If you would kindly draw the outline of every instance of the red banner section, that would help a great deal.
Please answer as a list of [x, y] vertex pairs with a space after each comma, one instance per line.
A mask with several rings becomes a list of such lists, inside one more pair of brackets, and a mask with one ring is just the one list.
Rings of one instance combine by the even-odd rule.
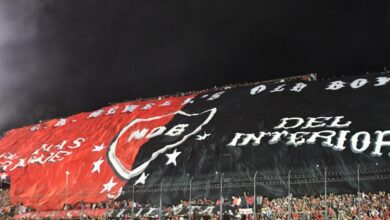
[[[115, 141], [115, 160], [121, 162], [121, 170], [131, 170], [136, 156], [143, 144], [156, 135], [161, 135], [163, 125], [168, 123], [181, 108], [191, 100], [192, 96], [172, 97], [164, 99], [122, 103], [103, 108], [93, 112], [82, 113], [66, 118], [52, 120], [35, 125], [9, 131], [0, 141], [0, 164], [4, 171], [0, 178], [11, 178], [10, 196], [13, 203], [23, 202], [24, 205], [45, 210], [62, 208], [65, 203], [72, 204], [82, 201], [89, 202], [103, 201], [120, 193], [122, 186], [126, 183], [126, 179], [119, 178], [111, 167], [107, 155], [108, 146]], [[130, 124], [136, 119], [145, 119], [142, 123]]]

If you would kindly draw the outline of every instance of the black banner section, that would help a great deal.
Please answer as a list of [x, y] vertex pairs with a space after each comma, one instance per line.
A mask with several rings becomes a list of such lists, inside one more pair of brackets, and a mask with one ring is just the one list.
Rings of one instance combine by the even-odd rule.
[[[290, 180], [292, 194], [321, 194], [324, 189], [324, 174], [327, 169], [328, 193], [355, 192], [359, 186], [361, 191], [390, 190], [389, 172], [390, 158], [390, 75], [378, 73], [350, 78], [344, 78], [320, 81], [278, 81], [228, 88], [200, 94], [188, 101], [185, 107], [163, 128], [155, 128], [155, 133], [149, 135], [149, 141], [144, 144], [136, 159], [134, 169], [142, 168], [138, 175], [130, 178], [124, 191], [132, 190], [133, 184], [139, 195], [138, 200], [157, 201], [162, 190], [164, 204], [174, 203], [188, 196], [189, 182], [193, 181], [192, 197], [206, 196], [212, 198], [219, 198], [221, 179], [224, 189], [223, 194], [240, 194], [245, 191], [252, 193], [253, 183], [257, 185], [258, 194], [274, 197], [287, 195]], [[358, 184], [357, 177], [359, 172], [360, 178]], [[253, 179], [255, 172], [258, 178]]]

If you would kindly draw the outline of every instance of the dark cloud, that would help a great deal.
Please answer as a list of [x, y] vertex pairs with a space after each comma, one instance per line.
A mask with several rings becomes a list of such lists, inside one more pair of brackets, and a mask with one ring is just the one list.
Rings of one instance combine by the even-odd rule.
[[0, 1], [0, 131], [36, 122], [40, 119], [56, 117], [92, 110], [110, 103], [142, 97], [148, 97], [185, 91], [196, 90], [233, 83], [256, 81], [315, 72], [324, 77], [379, 71], [389, 64], [390, 40], [390, 1], [354, 1], [340, 2], [318, 1], [216, 1], [212, 2], [186, 1], [155, 2], [135, 1], [29, 1]]

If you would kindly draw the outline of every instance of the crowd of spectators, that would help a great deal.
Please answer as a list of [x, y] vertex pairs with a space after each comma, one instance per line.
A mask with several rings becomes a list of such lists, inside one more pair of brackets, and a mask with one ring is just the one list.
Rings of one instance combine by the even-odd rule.
[[[326, 200], [324, 195], [316, 196], [289, 197], [275, 198], [270, 198], [259, 196], [256, 201], [257, 219], [266, 220], [277, 220], [288, 219], [288, 214], [291, 213], [291, 219], [314, 220], [326, 219], [326, 215], [330, 219], [340, 219], [385, 220], [390, 220], [390, 193], [382, 192], [376, 193], [362, 193], [358, 196], [355, 194], [328, 194]], [[242, 196], [234, 196], [224, 200], [223, 206], [225, 209], [223, 215], [225, 219], [254, 219], [251, 214], [244, 216], [238, 213], [240, 208], [253, 208], [254, 200], [253, 196], [245, 194]], [[220, 200], [214, 201], [204, 198], [191, 201], [192, 206], [214, 206], [214, 212], [210, 212], [206, 214], [198, 214], [196, 209], [191, 213], [194, 219], [214, 219], [219, 218], [219, 210]], [[168, 207], [165, 207], [164, 212], [167, 217], [175, 220], [174, 215], [171, 211], [177, 209], [178, 206], [186, 207], [190, 206], [190, 201], [182, 201], [180, 205]], [[131, 208], [131, 201], [129, 200], [115, 202], [114, 208]], [[147, 208], [150, 204], [140, 205], [142, 204], [136, 204], [140, 207]], [[227, 211], [225, 208], [231, 206]]]
[[[256, 199], [257, 219], [264, 220], [281, 220], [288, 219], [289, 212], [291, 214], [290, 218], [294, 220], [322, 220], [327, 218], [333, 220], [355, 219], [370, 220], [390, 220], [390, 193], [381, 192], [371, 193], [351, 194], [328, 194], [325, 200], [325, 195], [313, 196], [270, 198], [259, 196]], [[213, 201], [206, 198], [190, 201], [183, 201], [178, 205], [164, 208], [165, 217], [169, 219], [181, 219], [180, 216], [175, 216], [172, 210], [177, 210], [178, 207], [185, 208], [191, 205], [196, 207], [203, 206], [212, 206], [215, 208], [211, 212], [200, 214], [196, 208], [192, 210], [191, 214], [193, 219], [219, 219], [219, 210], [220, 200]], [[243, 214], [238, 210], [243, 209], [253, 208], [255, 198], [247, 194], [240, 196], [235, 196], [224, 199], [223, 204], [224, 209], [223, 214], [223, 220], [232, 219], [253, 219], [253, 214]], [[125, 200], [116, 202], [114, 208], [131, 208], [131, 200]], [[152, 205], [148, 204], [135, 204], [139, 207], [145, 208]], [[188, 216], [188, 212], [184, 215]]]
[[[382, 192], [372, 193], [350, 194], [328, 194], [325, 201], [325, 195], [313, 196], [270, 198], [259, 196], [256, 199], [256, 203], [257, 219], [264, 220], [279, 220], [288, 219], [288, 214], [291, 213], [291, 219], [310, 220], [319, 220], [326, 219], [326, 215], [329, 219], [337, 219], [390, 220], [390, 193]], [[182, 201], [177, 205], [164, 207], [164, 218], [169, 219], [188, 219], [189, 214], [193, 220], [208, 219], [219, 219], [219, 207], [221, 204], [220, 200], [213, 201], [207, 198], [203, 198], [190, 201]], [[248, 194], [229, 197], [224, 199], [222, 206], [224, 207], [223, 220], [228, 219], [253, 219], [252, 212], [244, 215], [239, 211], [243, 209], [252, 210], [255, 201], [254, 197]], [[73, 206], [68, 205], [63, 207], [64, 210], [85, 209], [93, 209], [128, 210], [126, 217], [128, 217], [133, 205], [135, 209], [144, 209], [159, 208], [149, 203], [133, 203], [130, 199], [124, 200], [118, 200], [110, 199], [106, 201], [98, 203], [80, 203]], [[11, 206], [9, 199], [9, 190], [0, 189], [0, 216], [11, 216], [33, 211], [36, 211], [29, 208], [20, 203]], [[210, 207], [210, 211], [202, 214], [195, 207]], [[187, 212], [175, 212], [179, 209], [187, 209]], [[191, 212], [188, 210], [192, 206]]]
[[260, 208], [261, 219], [286, 219], [289, 212], [289, 205], [292, 214], [291, 219], [302, 219], [307, 220], [316, 219], [325, 219], [326, 213], [329, 219], [356, 219], [371, 220], [369, 219], [379, 220], [390, 219], [390, 193], [382, 192], [376, 193], [363, 193], [358, 196], [355, 194], [338, 194], [340, 195], [331, 194], [327, 195], [326, 201], [324, 195], [316, 196], [304, 196], [299, 198], [293, 197], [277, 198], [275, 199], [263, 198]]
[[6, 190], [0, 189], [0, 215], [2, 216], [6, 215], [10, 215], [14, 210], [13, 206], [11, 206], [9, 199], [9, 194], [8, 190]]

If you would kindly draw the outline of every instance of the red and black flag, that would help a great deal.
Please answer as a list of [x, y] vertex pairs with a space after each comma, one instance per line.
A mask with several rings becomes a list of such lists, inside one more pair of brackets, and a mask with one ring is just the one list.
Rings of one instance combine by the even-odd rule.
[[[318, 167], [335, 167], [340, 171], [345, 171], [355, 165], [388, 167], [390, 144], [390, 102], [390, 76], [383, 74], [373, 74], [364, 76], [320, 81], [305, 81], [298, 78], [291, 81], [276, 81], [224, 88], [186, 96], [121, 103], [90, 112], [50, 121], [9, 131], [0, 141], [0, 164], [5, 171], [4, 178], [11, 177], [11, 198], [13, 202], [22, 201], [25, 205], [47, 209], [56, 209], [66, 202], [74, 204], [80, 201], [90, 202], [103, 201], [109, 196], [116, 197], [125, 186], [140, 185], [148, 186], [159, 183], [165, 178], [183, 178], [221, 173], [240, 173], [259, 170], [271, 170], [273, 175], [284, 175], [287, 169], [305, 169], [313, 173], [318, 171]], [[262, 194], [283, 195], [287, 183], [283, 181], [275, 185], [262, 185]], [[316, 193], [320, 190], [315, 183], [309, 183], [294, 189], [296, 194], [309, 192]], [[363, 182], [360, 187], [371, 190], [381, 190], [389, 187], [388, 181], [383, 183]], [[356, 186], [345, 177], [344, 185], [333, 190], [345, 191]], [[178, 193], [165, 194], [172, 200]], [[336, 174], [342, 176], [343, 172]]]

